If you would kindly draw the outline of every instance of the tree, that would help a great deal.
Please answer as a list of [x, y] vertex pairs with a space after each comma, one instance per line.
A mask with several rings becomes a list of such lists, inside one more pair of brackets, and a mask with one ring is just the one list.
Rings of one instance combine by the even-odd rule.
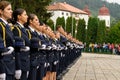
[[77, 36], [76, 34], [77, 39], [83, 42], [85, 42], [86, 33], [85, 26], [86, 28], [84, 19], [79, 19], [77, 29]]
[[65, 18], [63, 17], [58, 17], [56, 21], [56, 28], [59, 24], [60, 25], [65, 29]]
[[68, 17], [66, 21], [66, 30], [67, 32], [71, 32], [72, 34], [72, 17]]
[[47, 7], [51, 2], [53, 0], [8, 0], [12, 3], [13, 9], [14, 10], [17, 8], [24, 8], [27, 12], [28, 13], [35, 13], [39, 18], [41, 20], [45, 23], [46, 23], [46, 21], [50, 18], [51, 14], [52, 13], [47, 13], [46, 5]]
[[97, 30], [97, 36], [96, 41], [97, 43], [101, 43], [105, 42], [105, 38], [106, 34], [105, 36], [106, 29], [105, 22], [104, 20], [100, 20], [99, 23]]
[[111, 26], [110, 30], [108, 34], [107, 41], [111, 43], [120, 43], [120, 22], [116, 23], [112, 28]]
[[87, 32], [87, 36], [86, 38], [87, 46], [90, 42], [95, 43], [96, 41], [97, 32], [98, 24], [98, 18], [94, 18], [90, 17], [88, 23]]
[[76, 23], [76, 22], [75, 18], [71, 17], [68, 17], [66, 21], [66, 31], [72, 34], [73, 37], [75, 33]]
[[56, 30], [54, 28], [54, 24], [53, 20], [49, 19], [48, 19], [46, 24], [50, 26], [52, 30]]

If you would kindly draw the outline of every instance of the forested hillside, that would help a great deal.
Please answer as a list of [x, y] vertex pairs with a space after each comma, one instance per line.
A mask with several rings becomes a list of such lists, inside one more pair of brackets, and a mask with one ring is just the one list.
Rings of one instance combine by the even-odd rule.
[[115, 3], [110, 3], [100, 0], [53, 0], [53, 2], [66, 2], [78, 8], [82, 9], [86, 6], [84, 5], [88, 5], [89, 8], [92, 14], [92, 16], [97, 16], [99, 11], [100, 7], [104, 5], [104, 4], [109, 8], [112, 20], [115, 19], [116, 20], [120, 20], [120, 5], [119, 5]]

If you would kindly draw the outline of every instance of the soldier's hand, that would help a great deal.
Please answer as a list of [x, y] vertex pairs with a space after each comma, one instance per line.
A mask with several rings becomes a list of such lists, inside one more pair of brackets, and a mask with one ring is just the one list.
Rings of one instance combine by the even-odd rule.
[[46, 45], [43, 44], [40, 49], [46, 50], [44, 49], [46, 49]]
[[26, 46], [25, 48], [21, 48], [20, 51], [22, 51], [26, 52], [30, 50], [30, 47]]
[[12, 53], [14, 50], [14, 48], [10, 46], [11, 47], [6, 48], [9, 50], [6, 52], [0, 53], [3, 55], [5, 55], [12, 54]]
[[49, 50], [51, 49], [51, 46], [47, 46], [46, 49]]
[[20, 79], [22, 72], [21, 70], [16, 70], [15, 73], [15, 77], [16, 79]]
[[1, 73], [0, 76], [0, 80], [6, 80], [6, 74], [5, 73]]
[[47, 63], [45, 61], [44, 66], [45, 67], [47, 67]]

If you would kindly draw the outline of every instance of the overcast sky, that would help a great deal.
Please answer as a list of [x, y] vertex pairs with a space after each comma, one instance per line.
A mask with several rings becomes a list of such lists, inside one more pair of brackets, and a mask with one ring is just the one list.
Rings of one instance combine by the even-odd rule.
[[111, 2], [120, 4], [120, 0], [106, 0], [111, 3]]

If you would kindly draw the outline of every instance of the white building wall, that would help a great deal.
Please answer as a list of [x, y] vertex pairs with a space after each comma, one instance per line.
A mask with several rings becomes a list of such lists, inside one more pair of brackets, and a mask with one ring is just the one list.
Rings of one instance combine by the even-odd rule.
[[105, 23], [107, 27], [110, 27], [110, 16], [108, 15], [100, 15], [97, 17], [101, 20], [105, 20]]
[[52, 12], [52, 16], [53, 15], [51, 18], [54, 22], [54, 26], [56, 23], [56, 21], [58, 17], [64, 17], [66, 21], [67, 17], [70, 17], [71, 15], [71, 13], [66, 11], [49, 11], [47, 12]]
[[52, 16], [53, 15], [51, 18], [54, 22], [54, 26], [56, 23], [56, 19], [59, 17], [64, 17], [66, 21], [67, 18], [72, 16], [76, 18], [77, 19], [84, 19], [86, 23], [86, 26], [87, 28], [89, 16], [85, 14], [80, 14], [76, 13], [78, 14], [74, 13], [73, 13], [65, 11], [49, 11], [47, 12], [52, 12]]
[[88, 24], [88, 22], [89, 16], [85, 14], [80, 14], [79, 18], [80, 16], [80, 19], [84, 19], [85, 21], [86, 27]]

